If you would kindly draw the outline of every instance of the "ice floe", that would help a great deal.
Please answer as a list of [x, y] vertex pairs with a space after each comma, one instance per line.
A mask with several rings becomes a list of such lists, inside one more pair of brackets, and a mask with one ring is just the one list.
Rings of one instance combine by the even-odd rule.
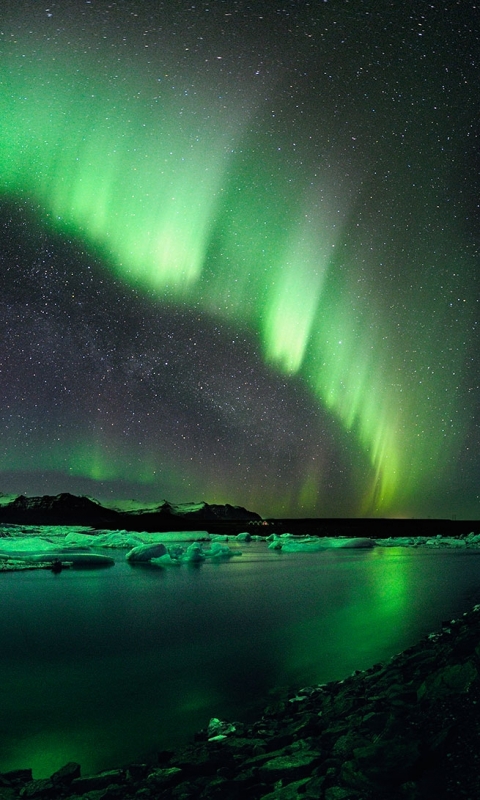
[[279, 536], [276, 534], [271, 534], [267, 539], [269, 549], [292, 553], [293, 552], [307, 552], [311, 553], [318, 552], [329, 549], [341, 549], [350, 548], [367, 549], [375, 546], [375, 541], [369, 538], [359, 537], [355, 538], [339, 537], [320, 537], [298, 536], [286, 533]]
[[148, 562], [153, 558], [157, 558], [166, 554], [167, 553], [167, 549], [164, 543], [158, 543], [154, 544], [144, 544], [136, 546], [126, 554], [126, 560], [137, 563], [143, 563]]
[[167, 547], [161, 542], [154, 545], [142, 545], [134, 548], [126, 554], [126, 561], [137, 564], [152, 564], [160, 567], [164, 567], [186, 563], [199, 563], [208, 559], [215, 560], [222, 560], [241, 555], [240, 551], [233, 551], [225, 544], [213, 541], [208, 549], [204, 549], [201, 543], [195, 542], [185, 548], [178, 544]]
[[414, 537], [391, 537], [375, 540], [376, 545], [382, 547], [423, 547], [437, 549], [478, 549], [480, 546], [480, 534], [476, 534], [472, 532], [465, 537], [446, 537], [439, 535], [432, 537], [424, 537], [420, 536]]

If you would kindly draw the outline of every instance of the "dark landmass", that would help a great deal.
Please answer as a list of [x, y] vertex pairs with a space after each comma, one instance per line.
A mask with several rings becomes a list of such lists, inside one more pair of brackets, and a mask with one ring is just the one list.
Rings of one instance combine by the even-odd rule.
[[471, 532], [480, 533], [480, 521], [470, 520], [433, 519], [357, 518], [329, 518], [311, 519], [266, 519], [269, 529], [277, 533], [289, 532], [297, 535], [324, 536], [341, 536], [379, 539], [393, 537], [408, 537], [423, 536], [432, 537], [440, 535], [446, 537], [464, 536]]
[[194, 530], [202, 529], [214, 532], [227, 526], [244, 530], [248, 522], [261, 522], [261, 517], [257, 514], [239, 506], [202, 503], [176, 505], [164, 501], [157, 506], [145, 509], [116, 510], [88, 497], [63, 493], [55, 496], [27, 497], [21, 495], [0, 506], [0, 523], [43, 526], [85, 526], [100, 529], [156, 532]]
[[193, 503], [175, 504], [164, 501], [153, 507], [121, 510], [110, 507], [88, 497], [64, 493], [53, 496], [27, 497], [22, 495], [0, 505], [0, 524], [83, 526], [99, 529], [155, 532], [196, 530], [233, 535], [246, 530], [261, 535], [289, 532], [296, 535], [361, 537], [378, 539], [392, 537], [437, 536], [464, 536], [471, 532], [480, 533], [480, 521], [439, 519], [338, 518], [302, 519], [263, 519], [256, 513], [239, 506], [224, 504]]
[[440, 632], [427, 636], [416, 645], [389, 660], [340, 681], [302, 689], [277, 697], [254, 724], [215, 720], [187, 746], [177, 751], [161, 751], [153, 760], [82, 777], [79, 763], [69, 763], [48, 778], [35, 780], [30, 769], [17, 770], [0, 775], [0, 795], [1, 799], [88, 800], [170, 800], [244, 800], [406, 800], [478, 799], [480, 795], [480, 605], [456, 620], [444, 622]]

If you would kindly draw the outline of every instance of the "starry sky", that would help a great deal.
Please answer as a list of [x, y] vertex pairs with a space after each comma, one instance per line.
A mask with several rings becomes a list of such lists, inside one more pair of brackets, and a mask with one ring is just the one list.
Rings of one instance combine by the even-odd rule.
[[480, 518], [479, 378], [480, 116], [480, 8], [471, 2], [342, 0], [266, 2], [235, 0], [142, 2], [93, 0], [17, 0], [1, 18], [0, 107], [0, 331], [0, 493], [35, 494], [69, 491], [111, 502], [119, 499], [226, 502], [245, 506], [265, 516], [380, 516]]

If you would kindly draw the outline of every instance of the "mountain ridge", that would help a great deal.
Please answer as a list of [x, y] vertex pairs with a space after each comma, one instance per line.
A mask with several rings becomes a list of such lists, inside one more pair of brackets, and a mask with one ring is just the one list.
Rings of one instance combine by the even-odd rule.
[[20, 494], [7, 503], [0, 505], [0, 523], [47, 525], [79, 525], [104, 529], [119, 529], [149, 531], [175, 530], [197, 528], [199, 524], [236, 523], [262, 520], [260, 515], [241, 506], [235, 506], [228, 504], [210, 504], [205, 502], [177, 504], [164, 500], [150, 508], [130, 509], [123, 510], [108, 506], [93, 498], [82, 495], [78, 496], [67, 492], [54, 495], [48, 495], [29, 497]]

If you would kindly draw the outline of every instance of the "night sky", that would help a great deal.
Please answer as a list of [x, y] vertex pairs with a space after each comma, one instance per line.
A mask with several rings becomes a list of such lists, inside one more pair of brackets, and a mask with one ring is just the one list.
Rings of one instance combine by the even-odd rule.
[[19, 0], [2, 12], [0, 77], [1, 373], [0, 492], [32, 495], [68, 491], [112, 502], [119, 499], [226, 502], [243, 505], [265, 516], [480, 516], [479, 380], [480, 182], [480, 8], [471, 2], [293, 1], [132, 2]]

